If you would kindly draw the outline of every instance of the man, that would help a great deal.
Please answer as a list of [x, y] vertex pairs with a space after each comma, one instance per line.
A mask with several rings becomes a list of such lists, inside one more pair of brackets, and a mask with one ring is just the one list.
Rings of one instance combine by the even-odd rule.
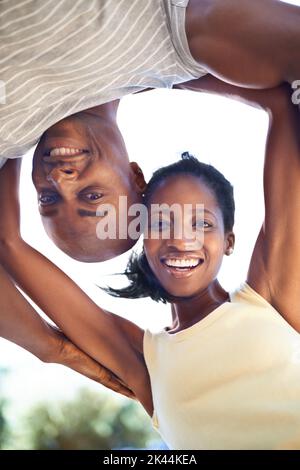
[[[39, 209], [46, 232], [59, 248], [75, 259], [86, 262], [104, 261], [125, 252], [136, 243], [126, 232], [122, 240], [119, 236], [103, 239], [96, 237], [96, 229], [101, 216], [97, 212], [98, 204], [109, 204], [116, 209], [116, 219], [119, 220], [119, 196], [127, 196], [127, 206], [142, 202], [142, 194], [146, 184], [142, 172], [137, 164], [129, 161], [125, 145], [117, 125], [116, 118], [119, 101], [116, 100], [71, 116], [57, 123], [44, 133], [34, 153], [33, 166], [33, 181], [38, 195]], [[115, 234], [119, 233], [119, 223]]]
[[300, 8], [273, 0], [112, 0], [47, 2], [46, 6], [43, 1], [21, 3], [13, 0], [0, 6], [3, 16], [0, 78], [5, 85], [6, 101], [1, 107], [0, 128], [0, 159], [20, 157], [41, 139], [35, 153], [33, 177], [39, 196], [41, 214], [47, 233], [60, 248], [75, 259], [91, 262], [109, 259], [131, 248], [136, 241], [131, 239], [99, 240], [96, 235], [97, 215], [94, 207], [104, 201], [118, 207], [118, 196], [128, 196], [128, 205], [140, 201], [144, 183], [141, 171], [135, 163], [129, 164], [127, 153], [116, 122], [117, 101], [123, 96], [151, 88], [172, 87], [202, 76], [209, 72], [229, 82], [247, 87], [270, 88], [283, 81], [300, 79]]

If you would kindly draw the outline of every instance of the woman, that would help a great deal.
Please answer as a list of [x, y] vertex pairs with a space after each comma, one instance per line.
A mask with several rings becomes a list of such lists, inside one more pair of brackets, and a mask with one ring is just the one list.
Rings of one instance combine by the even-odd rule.
[[[211, 176], [203, 177], [190, 172], [187, 168], [177, 174], [168, 175], [168, 170], [162, 170], [162, 177], [152, 191], [149, 182], [148, 203], [176, 202], [180, 204], [202, 202], [208, 211], [200, 226], [204, 233], [204, 246], [193, 243], [199, 240], [171, 237], [165, 240], [145, 239], [144, 248], [151, 274], [146, 278], [148, 291], [138, 280], [136, 285], [144, 296], [159, 287], [159, 297], [172, 301], [173, 325], [156, 336], [144, 331], [132, 323], [98, 307], [63, 273], [50, 262], [26, 244], [17, 234], [13, 241], [7, 235], [6, 250], [2, 249], [1, 259], [9, 273], [19, 285], [62, 330], [84, 351], [109, 369], [128, 385], [153, 420], [169, 446], [173, 448], [239, 449], [254, 448], [300, 448], [299, 423], [299, 378], [300, 366], [293, 358], [294, 347], [299, 339], [298, 291], [300, 254], [297, 229], [300, 224], [299, 202], [300, 146], [298, 134], [299, 117], [297, 109], [291, 104], [289, 92], [285, 86], [265, 92], [237, 89], [212, 80], [210, 90], [237, 95], [243, 100], [267, 110], [270, 116], [270, 129], [267, 143], [265, 169], [265, 194], [266, 216], [253, 253], [246, 284], [234, 294], [227, 294], [216, 279], [224, 254], [229, 255], [234, 247], [233, 220], [233, 203], [228, 190], [230, 204], [224, 205], [222, 186], [229, 184], [218, 175], [221, 185], [210, 184]], [[8, 216], [15, 220], [15, 211], [9, 211]], [[205, 331], [214, 333], [205, 337]]]

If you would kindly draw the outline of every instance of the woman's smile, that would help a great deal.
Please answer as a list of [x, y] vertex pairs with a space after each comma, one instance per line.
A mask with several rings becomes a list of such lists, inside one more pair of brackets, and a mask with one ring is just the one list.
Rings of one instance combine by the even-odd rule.
[[[161, 181], [152, 194], [148, 203], [149, 207], [153, 205], [165, 208], [181, 208], [179, 210], [168, 213], [163, 211], [158, 217], [159, 223], [154, 223], [149, 217], [148, 226], [153, 237], [144, 238], [144, 251], [151, 270], [156, 279], [169, 295], [176, 297], [188, 298], [195, 295], [214, 282], [221, 265], [228, 241], [229, 234], [225, 233], [222, 210], [214, 192], [202, 179], [192, 174], [182, 174], [171, 176]], [[188, 206], [190, 211], [184, 211]]]
[[164, 269], [171, 275], [175, 278], [179, 279], [189, 277], [193, 275], [197, 269], [202, 266], [204, 262], [204, 258], [200, 258], [193, 255], [194, 256], [182, 254], [181, 256], [176, 255], [176, 256], [169, 255], [161, 258], [161, 263]]

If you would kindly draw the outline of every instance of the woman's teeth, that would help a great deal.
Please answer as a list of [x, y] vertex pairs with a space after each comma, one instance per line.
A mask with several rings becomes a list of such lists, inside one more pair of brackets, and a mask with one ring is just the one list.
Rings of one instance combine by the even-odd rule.
[[166, 259], [168, 260], [164, 260], [164, 262], [167, 266], [177, 268], [193, 268], [199, 265], [201, 261], [200, 259], [185, 259], [180, 260], [176, 259]]
[[73, 156], [80, 155], [85, 152], [83, 149], [73, 148], [68, 148], [62, 147], [58, 148], [52, 148], [49, 154], [51, 156]]

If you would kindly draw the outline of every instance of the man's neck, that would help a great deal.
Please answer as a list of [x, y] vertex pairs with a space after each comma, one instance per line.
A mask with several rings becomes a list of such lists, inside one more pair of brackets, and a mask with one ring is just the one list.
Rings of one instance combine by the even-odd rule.
[[98, 106], [93, 107], [83, 111], [84, 113], [89, 114], [103, 118], [103, 119], [116, 120], [117, 113], [120, 101], [121, 100], [115, 100], [110, 102], [102, 104]]

